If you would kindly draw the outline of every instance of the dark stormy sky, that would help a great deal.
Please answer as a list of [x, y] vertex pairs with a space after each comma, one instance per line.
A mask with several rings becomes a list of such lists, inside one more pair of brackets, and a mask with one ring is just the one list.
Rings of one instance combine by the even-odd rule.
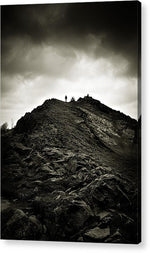
[[138, 78], [138, 1], [122, 1], [120, 2], [78, 3], [38, 5], [2, 6], [1, 12], [2, 32], [2, 85], [1, 89], [2, 103], [2, 123], [6, 121], [11, 125], [11, 121], [15, 122], [26, 112], [43, 103], [45, 99], [54, 97], [63, 100], [66, 93], [69, 100], [73, 95], [76, 99], [89, 93], [92, 97], [117, 110], [119, 110], [132, 117], [137, 119], [137, 100]]

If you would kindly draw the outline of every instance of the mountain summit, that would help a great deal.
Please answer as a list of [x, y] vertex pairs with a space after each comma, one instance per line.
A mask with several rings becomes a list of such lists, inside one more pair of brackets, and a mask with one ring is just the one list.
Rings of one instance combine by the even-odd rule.
[[140, 239], [138, 217], [139, 213], [138, 198], [138, 173], [139, 173], [137, 157], [139, 153], [138, 144], [138, 122], [131, 118], [102, 104], [102, 103], [88, 96], [78, 99], [78, 101], [66, 102], [55, 99], [47, 100], [40, 106], [35, 109], [30, 113], [26, 113], [17, 123], [15, 128], [2, 133], [2, 238], [11, 239], [48, 240], [110, 242], [138, 243]]

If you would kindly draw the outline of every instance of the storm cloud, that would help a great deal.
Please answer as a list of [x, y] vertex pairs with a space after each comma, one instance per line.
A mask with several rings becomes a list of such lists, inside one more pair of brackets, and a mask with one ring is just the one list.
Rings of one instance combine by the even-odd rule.
[[137, 98], [138, 74], [138, 63], [140, 48], [140, 4], [136, 1], [123, 1], [121, 2], [78, 3], [60, 4], [31, 5], [9, 6], [2, 6], [1, 12], [2, 20], [2, 115], [3, 121], [10, 121], [10, 114], [15, 121], [28, 110], [31, 110], [45, 99], [54, 96], [60, 99], [64, 99], [64, 95], [79, 97], [89, 93], [94, 97], [100, 100], [104, 103], [137, 119]]

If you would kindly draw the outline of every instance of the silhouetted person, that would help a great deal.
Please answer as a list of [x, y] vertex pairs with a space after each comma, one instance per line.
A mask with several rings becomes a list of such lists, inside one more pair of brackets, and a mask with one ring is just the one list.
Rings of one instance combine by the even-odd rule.
[[67, 95], [65, 95], [65, 102], [67, 102]]

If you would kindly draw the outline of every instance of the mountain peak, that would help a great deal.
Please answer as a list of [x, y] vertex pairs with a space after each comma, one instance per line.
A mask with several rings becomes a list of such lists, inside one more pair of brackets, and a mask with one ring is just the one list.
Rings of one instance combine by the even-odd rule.
[[4, 211], [2, 212], [3, 230], [2, 238], [9, 238], [20, 239], [21, 231], [25, 231], [23, 239], [57, 240], [84, 241], [107, 241], [114, 242], [115, 234], [114, 228], [122, 232], [117, 235], [119, 242], [128, 242], [129, 238], [133, 242], [137, 241], [136, 227], [137, 193], [137, 157], [138, 133], [137, 131], [138, 123], [119, 112], [115, 111], [89, 96], [77, 99], [79, 101], [67, 102], [61, 101], [57, 99], [48, 99], [42, 105], [37, 107], [30, 113], [26, 113], [22, 118], [18, 120], [16, 127], [8, 133], [3, 133], [2, 138], [2, 189], [3, 205]]

